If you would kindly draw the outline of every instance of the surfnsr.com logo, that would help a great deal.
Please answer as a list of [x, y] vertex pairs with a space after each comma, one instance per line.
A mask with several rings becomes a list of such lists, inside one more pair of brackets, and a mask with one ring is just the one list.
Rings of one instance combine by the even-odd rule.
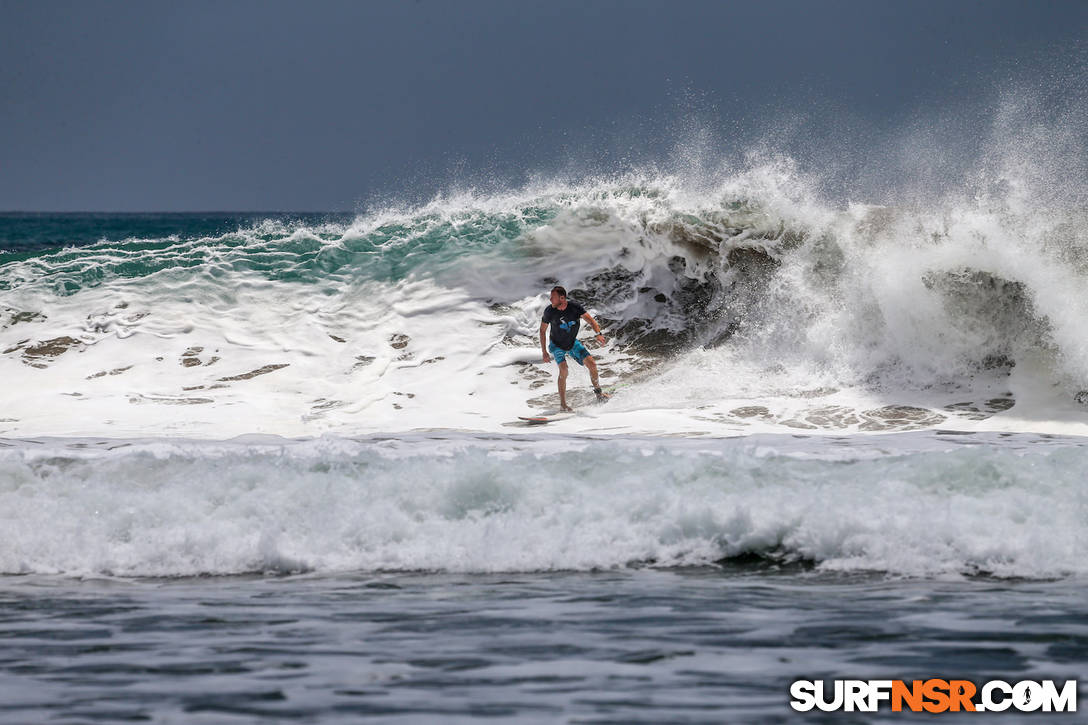
[[1001, 712], [1009, 710], [1023, 712], [1077, 712], [1077, 680], [1067, 680], [1059, 687], [1053, 680], [1008, 682], [997, 680], [988, 681], [980, 687], [968, 680], [929, 679], [908, 681], [898, 680], [834, 680], [830, 687], [822, 680], [796, 680], [790, 686], [791, 706], [795, 711], [806, 712], [815, 708], [822, 711], [873, 712], [880, 710], [938, 713], [949, 712]]

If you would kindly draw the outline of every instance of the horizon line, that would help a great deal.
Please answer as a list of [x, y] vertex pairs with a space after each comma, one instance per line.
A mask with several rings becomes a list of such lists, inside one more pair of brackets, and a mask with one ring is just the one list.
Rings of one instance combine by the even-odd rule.
[[213, 210], [204, 209], [188, 210], [91, 210], [87, 209], [77, 210], [38, 210], [10, 209], [8, 210], [0, 210], [0, 215], [21, 214], [159, 214], [357, 214], [362, 212], [355, 210], [229, 210], [225, 209]]

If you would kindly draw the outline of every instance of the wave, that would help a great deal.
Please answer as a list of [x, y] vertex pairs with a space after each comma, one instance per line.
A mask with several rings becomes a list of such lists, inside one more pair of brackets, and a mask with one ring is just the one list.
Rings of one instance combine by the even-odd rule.
[[177, 441], [28, 442], [0, 449], [0, 573], [138, 576], [226, 575], [251, 572], [418, 571], [490, 572], [604, 569], [633, 566], [705, 566], [757, 558], [769, 566], [814, 565], [825, 571], [879, 571], [910, 575], [960, 574], [1027, 578], [1086, 574], [1082, 509], [1068, 504], [1077, 499], [1088, 454], [1083, 447], [1025, 441], [1023, 446], [924, 446], [915, 450], [823, 448], [819, 455], [791, 447], [789, 438], [703, 443], [676, 441], [496, 440], [444, 437], [403, 441], [324, 439], [307, 442], [242, 441], [213, 444]]
[[13, 398], [0, 432], [143, 435], [150, 431], [218, 436], [260, 431], [303, 436], [327, 431], [497, 427], [520, 408], [549, 406], [550, 373], [537, 365], [536, 330], [548, 287], [560, 282], [604, 323], [612, 342], [598, 353], [611, 383], [634, 384], [638, 393], [610, 410], [687, 408], [700, 423], [864, 430], [903, 418], [902, 429], [999, 416], [1037, 397], [1029, 418], [1057, 405], [1075, 417], [1088, 380], [1088, 347], [1080, 330], [1088, 311], [1088, 213], [1033, 192], [1015, 176], [988, 177], [969, 198], [961, 194], [924, 207], [829, 203], [789, 158], [775, 157], [708, 181], [658, 173], [533, 186], [499, 194], [444, 195], [419, 208], [386, 209], [344, 220], [266, 219], [223, 234], [120, 239], [27, 256], [0, 264], [0, 360], [14, 388], [53, 393]]

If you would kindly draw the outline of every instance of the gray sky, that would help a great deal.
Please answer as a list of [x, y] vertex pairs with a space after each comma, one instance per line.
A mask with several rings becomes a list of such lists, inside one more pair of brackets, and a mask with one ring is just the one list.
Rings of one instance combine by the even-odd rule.
[[831, 149], [846, 148], [864, 136], [951, 115], [968, 137], [1002, 86], [1083, 73], [1088, 2], [978, 0], [709, 2], [613, 0], [452, 0], [261, 2], [26, 2], [0, 0], [0, 210], [349, 210], [379, 198], [418, 199], [457, 184], [518, 183], [528, 175], [568, 170], [601, 173], [648, 160], [663, 160], [697, 128], [733, 150], [780, 133]]

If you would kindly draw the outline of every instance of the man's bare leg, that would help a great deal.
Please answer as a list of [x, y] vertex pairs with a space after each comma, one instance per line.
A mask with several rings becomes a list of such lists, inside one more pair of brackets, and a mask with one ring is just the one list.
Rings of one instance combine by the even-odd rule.
[[592, 356], [588, 356], [582, 361], [590, 374], [592, 385], [595, 389], [599, 387], [597, 366]]
[[598, 371], [595, 361], [592, 356], [588, 356], [584, 359], [583, 363], [588, 370], [590, 374], [592, 385], [599, 401], [607, 400], [609, 396], [601, 391], [598, 376]]
[[573, 410], [566, 404], [566, 383], [568, 372], [568, 365], [566, 361], [559, 364], [558, 389], [561, 407], [560, 410], [569, 412]]

